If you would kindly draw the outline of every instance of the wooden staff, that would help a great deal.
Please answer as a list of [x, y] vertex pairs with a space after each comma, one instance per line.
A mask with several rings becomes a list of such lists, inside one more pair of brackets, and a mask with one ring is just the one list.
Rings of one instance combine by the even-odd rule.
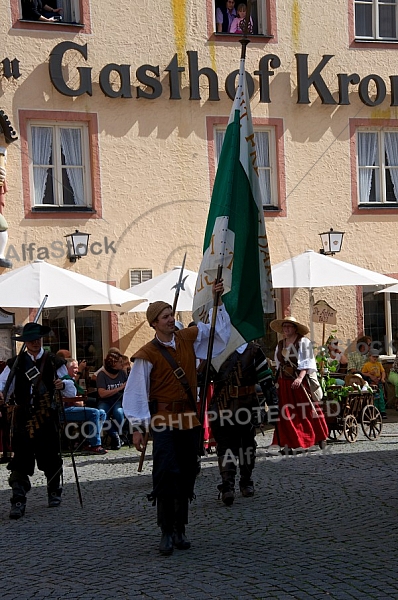
[[[215, 332], [215, 327], [217, 315], [218, 304], [220, 296], [218, 291], [214, 296], [213, 310], [212, 317], [206, 363], [203, 391], [203, 398], [199, 418], [201, 425], [199, 444], [199, 455], [202, 456], [206, 455], [204, 448], [204, 435], [205, 417], [207, 394], [207, 390], [210, 384], [210, 374], [211, 362], [213, 351]], [[222, 264], [218, 264], [216, 279], [215, 284], [219, 283], [222, 278]]]
[[143, 449], [142, 449], [138, 467], [137, 471], [140, 472], [142, 472], [143, 463], [144, 463], [147, 446], [149, 438], [149, 430], [147, 430], [144, 436], [144, 440]]

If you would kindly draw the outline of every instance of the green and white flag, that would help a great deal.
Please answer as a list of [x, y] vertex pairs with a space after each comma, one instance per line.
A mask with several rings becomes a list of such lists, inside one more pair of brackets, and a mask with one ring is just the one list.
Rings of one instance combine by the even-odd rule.
[[204, 254], [198, 276], [193, 304], [193, 316], [195, 320], [206, 321], [212, 304], [212, 284], [216, 275], [218, 265], [222, 263], [225, 292], [223, 299], [232, 323], [231, 340], [223, 354], [213, 361], [214, 366], [220, 365], [231, 352], [245, 342], [261, 337], [265, 334], [263, 313], [274, 313], [274, 301], [272, 293], [271, 267], [265, 227], [257, 161], [257, 153], [245, 76], [245, 61], [241, 58], [238, 86], [222, 147], [212, 195], [204, 241]]

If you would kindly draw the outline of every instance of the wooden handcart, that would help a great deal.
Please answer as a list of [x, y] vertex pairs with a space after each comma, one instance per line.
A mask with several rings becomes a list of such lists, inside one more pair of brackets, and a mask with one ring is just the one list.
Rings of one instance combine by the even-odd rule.
[[372, 393], [364, 392], [351, 392], [345, 397], [337, 395], [337, 400], [335, 393], [333, 399], [323, 399], [322, 407], [329, 430], [329, 439], [333, 441], [337, 440], [344, 434], [345, 439], [350, 443], [355, 442], [358, 437], [360, 425], [364, 434], [370, 441], [374, 441], [381, 435], [383, 424], [381, 413], [374, 405], [374, 397]]

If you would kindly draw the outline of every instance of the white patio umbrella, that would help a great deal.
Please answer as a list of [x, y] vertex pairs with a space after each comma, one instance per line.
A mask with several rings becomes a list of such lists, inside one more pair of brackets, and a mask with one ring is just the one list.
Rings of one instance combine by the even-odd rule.
[[46, 308], [85, 305], [91, 305], [90, 309], [122, 312], [126, 312], [136, 305], [142, 302], [144, 297], [128, 292], [86, 276], [50, 264], [44, 261], [37, 260], [31, 263], [10, 271], [0, 276], [0, 306], [4, 308], [35, 308], [39, 307], [45, 295], [49, 295], [45, 307]]
[[396, 283], [395, 279], [379, 273], [333, 258], [318, 253], [311, 250], [308, 250], [301, 254], [286, 260], [272, 267], [273, 288], [308, 288], [310, 296], [310, 316], [311, 340], [314, 336], [312, 318], [313, 296], [312, 292], [313, 288], [343, 286], [354, 286], [359, 285], [364, 286], [387, 285]]
[[359, 285], [363, 286], [386, 285], [397, 283], [397, 280], [382, 274], [333, 258], [318, 253], [311, 250], [308, 250], [301, 254], [286, 260], [272, 267], [273, 288], [310, 288], [340, 286], [352, 286]]
[[[127, 290], [145, 297], [147, 301], [139, 303], [128, 312], [145, 312], [151, 302], [162, 300], [172, 305], [174, 300], [176, 288], [180, 275], [181, 267], [174, 267], [173, 269], [147, 281], [132, 287]], [[177, 307], [177, 312], [192, 311], [193, 298], [198, 274], [187, 269], [183, 269], [182, 286], [179, 296]]]

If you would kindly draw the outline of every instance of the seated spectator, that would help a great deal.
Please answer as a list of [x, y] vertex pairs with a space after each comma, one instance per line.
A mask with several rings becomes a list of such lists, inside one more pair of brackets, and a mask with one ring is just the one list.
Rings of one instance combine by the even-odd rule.
[[219, 32], [229, 33], [232, 22], [236, 17], [237, 15], [235, 8], [235, 0], [226, 0], [223, 6], [216, 9], [216, 31]]
[[[229, 32], [232, 33], [236, 33], [241, 34], [245, 33], [246, 23], [246, 5], [242, 3], [237, 6], [237, 12], [238, 16], [232, 21]], [[253, 22], [250, 16], [249, 24], [247, 29], [247, 33], [249, 34], [253, 33]]]
[[22, 0], [22, 18], [25, 20], [37, 21], [52, 22], [58, 21], [62, 19], [61, 15], [63, 8], [53, 8], [45, 3], [43, 6], [42, 0]]
[[80, 394], [84, 391], [77, 385], [76, 378], [78, 371], [78, 364], [76, 360], [69, 358], [66, 363], [67, 373], [59, 378], [64, 381], [64, 389], [61, 393], [63, 398], [65, 414], [67, 422], [80, 422], [88, 424], [87, 436], [85, 430], [83, 433], [87, 439], [88, 443], [86, 450], [93, 454], [100, 455], [108, 453], [101, 445], [101, 432], [103, 424], [106, 418], [106, 414], [104, 410], [94, 408], [86, 407], [83, 399]]
[[[104, 365], [102, 364], [100, 368], [95, 371], [96, 372], [91, 373], [91, 378], [94, 382], [96, 380], [98, 373], [104, 370]], [[111, 353], [111, 352], [122, 355], [117, 347], [110, 347], [108, 350], [107, 354]]]
[[362, 368], [367, 360], [367, 356], [369, 352], [372, 340], [370, 336], [365, 335], [358, 338], [356, 342], [355, 350], [347, 354], [347, 372], [349, 373], [362, 372]]
[[384, 396], [384, 392], [383, 385], [385, 381], [386, 374], [383, 366], [379, 359], [379, 351], [371, 348], [369, 358], [362, 368], [362, 374], [368, 377], [373, 385], [377, 385], [377, 392], [375, 395], [374, 404], [379, 410], [384, 420], [387, 418]]
[[103, 370], [99, 371], [96, 379], [97, 385], [97, 391], [99, 399], [98, 407], [106, 412], [108, 419], [111, 419], [111, 426], [109, 430], [109, 434], [111, 438], [111, 450], [119, 450], [122, 445], [119, 434], [122, 430], [125, 418], [122, 406], [122, 399], [128, 376], [123, 369], [123, 362], [122, 355], [118, 352], [109, 352], [105, 358]]
[[342, 353], [338, 346], [339, 342], [336, 336], [330, 335], [326, 342], [327, 354], [327, 367], [333, 366], [335, 369], [335, 371], [330, 373], [330, 376], [336, 379], [336, 385], [344, 385], [344, 379], [338, 376], [341, 375], [345, 375], [347, 372], [347, 366], [348, 360], [346, 355]]
[[127, 355], [121, 355], [122, 361], [122, 367], [125, 372], [126, 372], [127, 376], [130, 374], [131, 368], [131, 364], [129, 359]]

